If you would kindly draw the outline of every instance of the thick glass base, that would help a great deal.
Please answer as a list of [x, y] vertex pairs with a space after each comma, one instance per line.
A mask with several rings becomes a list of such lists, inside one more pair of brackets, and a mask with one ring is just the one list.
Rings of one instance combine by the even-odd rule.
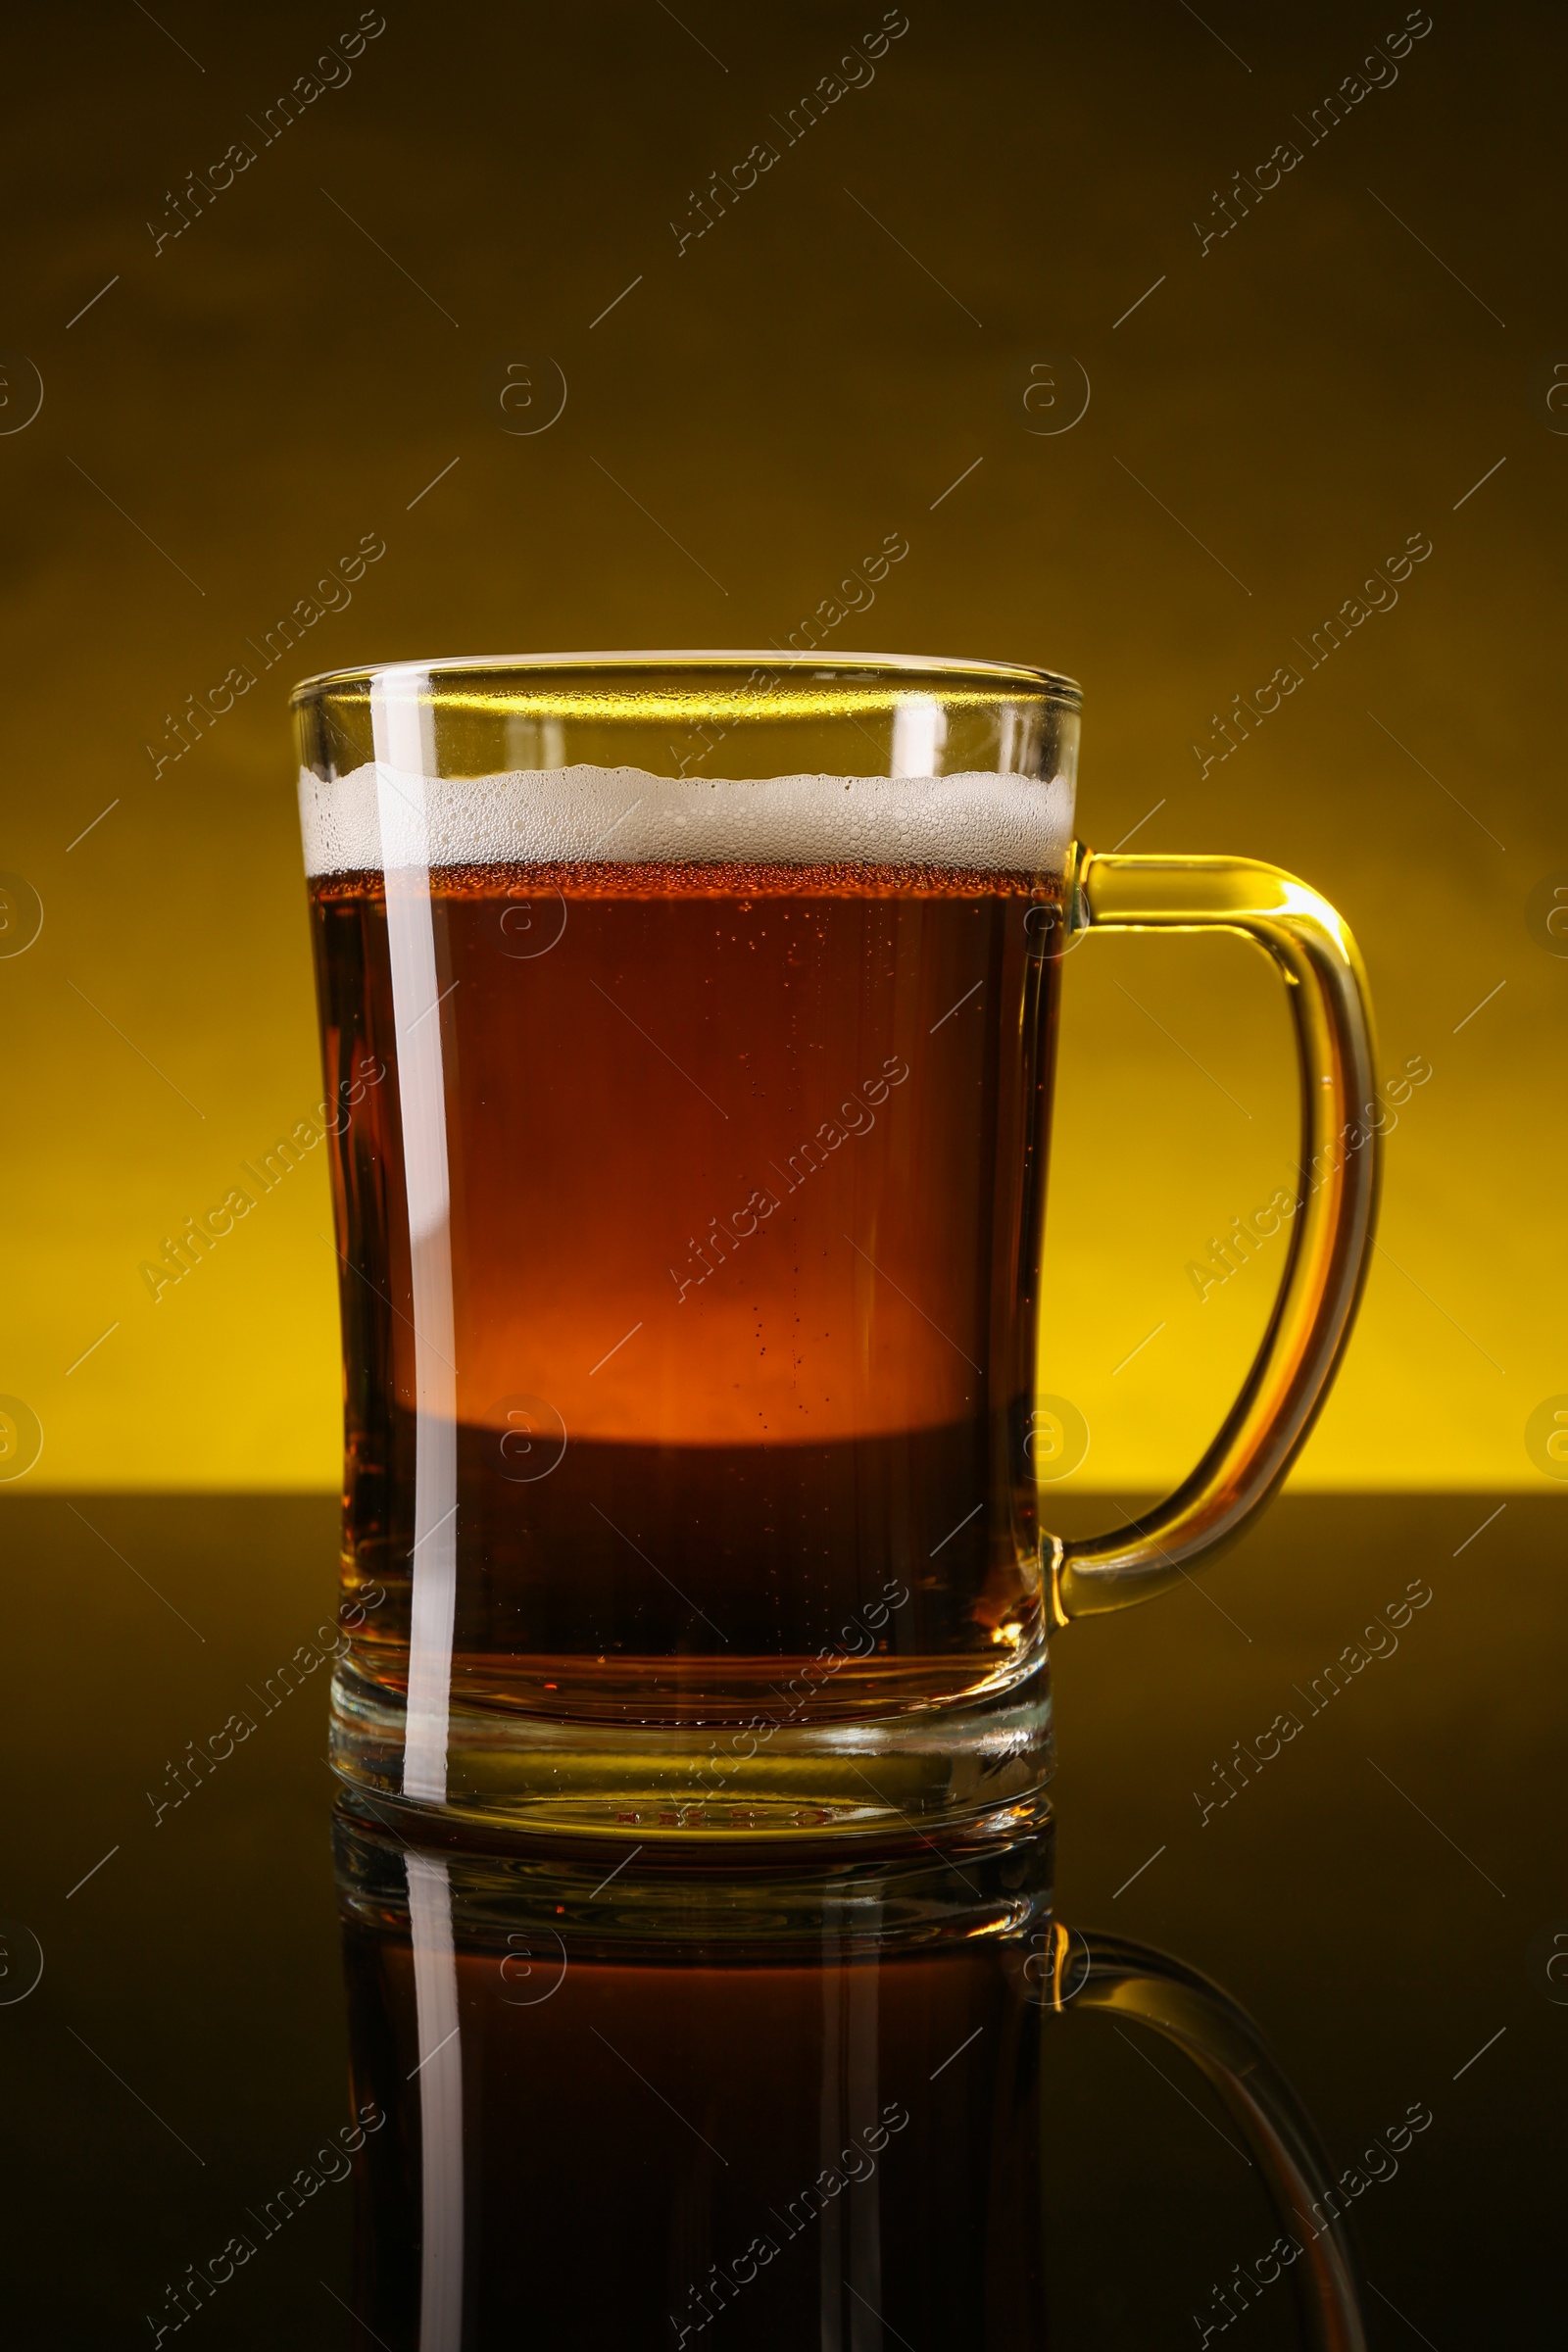
[[[742, 1729], [710, 1723], [624, 1727], [454, 1704], [449, 1721], [445, 1801], [417, 1803], [420, 1813], [532, 1835], [728, 1841], [859, 1838], [920, 1840], [987, 1818], [1004, 1822], [1014, 1834], [1045, 1814], [1054, 1759], [1049, 1675], [1044, 1662], [1024, 1683], [981, 1698], [816, 1724]], [[412, 1807], [404, 1791], [405, 1710], [395, 1694], [360, 1676], [346, 1660], [338, 1666], [332, 1689], [332, 1761], [349, 1788]]]
[[385, 1938], [408, 1939], [421, 1883], [450, 1906], [451, 1933], [458, 1953], [497, 1959], [506, 2002], [528, 2007], [552, 1996], [568, 1963], [664, 1961], [721, 1970], [732, 1964], [818, 1965], [955, 1944], [1004, 1943], [1027, 1999], [1039, 2007], [1049, 1977], [1037, 1955], [1051, 1949], [1054, 1827], [1048, 1808], [1020, 1827], [998, 1815], [920, 1842], [842, 1839], [825, 1847], [793, 1840], [743, 1846], [671, 1840], [632, 1842], [615, 1863], [600, 1841], [551, 1836], [535, 1839], [431, 1816], [429, 1811], [344, 1790], [334, 1810], [334, 1843], [344, 1917]]

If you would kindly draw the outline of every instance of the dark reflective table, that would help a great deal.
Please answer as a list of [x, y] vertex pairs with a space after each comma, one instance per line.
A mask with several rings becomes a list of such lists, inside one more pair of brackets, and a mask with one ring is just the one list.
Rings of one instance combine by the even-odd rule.
[[[350, 2346], [698, 2343], [862, 2352], [1301, 2342], [1274, 2212], [1232, 2109], [1159, 2037], [1040, 1963], [1051, 1919], [1098, 1932], [1102, 1954], [1136, 1940], [1221, 1984], [1255, 2019], [1316, 2123], [1361, 2260], [1366, 2337], [1374, 2346], [1557, 2345], [1568, 2304], [1557, 2257], [1568, 2024], [1563, 1564], [1554, 1497], [1290, 1499], [1199, 1585], [1121, 1620], [1075, 1625], [1054, 1649], [1061, 1753], [1054, 1840], [1002, 1868], [959, 1858], [978, 1934], [942, 1937], [940, 1869], [844, 1891], [814, 1920], [774, 1887], [727, 1946], [686, 1893], [650, 1925], [637, 1859], [604, 1891], [569, 1864], [408, 1849], [407, 1824], [345, 1814], [325, 1766], [323, 1627], [334, 1604], [330, 1501], [8, 1496], [3, 1509], [7, 1785], [0, 2030], [8, 2088], [6, 2305], [19, 2343]], [[896, 1958], [867, 1966], [867, 1901], [902, 1936]]]

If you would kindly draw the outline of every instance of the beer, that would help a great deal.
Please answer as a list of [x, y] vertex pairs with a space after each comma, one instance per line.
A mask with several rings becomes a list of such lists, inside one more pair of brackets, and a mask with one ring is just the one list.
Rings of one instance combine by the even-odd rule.
[[[332, 1143], [346, 1364], [345, 1578], [366, 1608], [351, 1669], [372, 1701], [408, 1687], [412, 1588], [426, 1543], [455, 1544], [451, 1705], [487, 1714], [616, 1727], [824, 1724], [1007, 1690], [1037, 1662], [1042, 1627], [1028, 1420], [1044, 1188], [1060, 870], [1017, 857], [1023, 778], [945, 778], [941, 848], [899, 783], [818, 777], [755, 855], [757, 785], [617, 784], [631, 855], [517, 857], [481, 785], [450, 785], [420, 836], [431, 861], [410, 875], [365, 855], [338, 785], [318, 793], [311, 887], [329, 1090], [350, 1106]], [[410, 1193], [410, 1137], [421, 1153], [444, 1137], [450, 1316], [423, 1358], [452, 1420], [449, 1527], [418, 1521], [418, 1238], [431, 1216]], [[399, 923], [427, 943], [416, 1002], [398, 970]], [[585, 838], [605, 812], [589, 776], [573, 822]], [[575, 777], [527, 781], [559, 808]], [[418, 1069], [425, 1097], [411, 1130], [408, 1074]]]
[[[616, 1852], [569, 1838], [466, 1846], [451, 1825], [347, 1797], [333, 1825], [348, 1998], [355, 2175], [354, 2339], [394, 2352], [455, 2352], [531, 2337], [593, 2348], [745, 2346], [748, 2352], [1015, 2352], [1050, 2344], [1167, 2345], [1223, 2330], [1263, 2294], [1260, 2342], [1363, 2345], [1341, 2178], [1254, 2024], [1219, 1989], [1167, 1952], [1066, 1927], [1054, 1913], [1052, 1833], [735, 1849], [642, 1841]], [[1185, 2065], [1196, 2060], [1228, 2110], [1221, 2125], [1187, 2097]], [[1243, 2282], [1239, 2255], [1277, 2232], [1271, 2259]]]
[[[893, 2352], [901, 2342], [974, 2352], [1021, 2352], [1044, 2341], [1042, 1985], [1028, 1972], [1029, 1951], [1050, 1948], [1049, 1851], [1010, 1849], [1011, 1904], [997, 1899], [987, 1860], [966, 1849], [955, 1872], [857, 1873], [857, 1886], [771, 1881], [754, 1890], [701, 1874], [650, 1888], [634, 1860], [596, 1903], [594, 1870], [409, 1851], [340, 1816], [337, 1837], [355, 2113], [368, 2126], [357, 2164], [353, 2307], [367, 2345], [447, 2352], [513, 2341], [520, 2319], [539, 2340], [609, 2348], [743, 2344], [753, 2352]], [[900, 1904], [920, 1916], [921, 1936], [905, 1949], [886, 1930]], [[948, 1902], [932, 1899], [931, 1881], [950, 1878]]]

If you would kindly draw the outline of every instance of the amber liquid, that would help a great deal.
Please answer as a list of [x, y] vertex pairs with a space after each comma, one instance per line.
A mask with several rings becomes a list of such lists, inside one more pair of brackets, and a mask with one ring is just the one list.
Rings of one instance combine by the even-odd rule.
[[355, 2345], [488, 2352], [525, 2340], [609, 2352], [728, 2346], [751, 2352], [897, 2352], [901, 2344], [960, 2352], [1035, 2352], [1046, 2341], [1042, 2234], [1041, 2016], [992, 1936], [891, 1957], [842, 1954], [828, 1937], [813, 1960], [720, 1965], [696, 1952], [668, 1962], [586, 1958], [541, 1924], [509, 1936], [505, 1898], [495, 1904], [488, 1949], [458, 1939], [437, 1980], [453, 1986], [438, 2029], [420, 2030], [416, 1966], [394, 1902], [378, 1927], [351, 1916], [345, 1937], [355, 2109], [376, 2124], [356, 2166]]
[[[574, 865], [440, 869], [429, 878], [449, 1180], [459, 1470], [453, 1703], [648, 1725], [793, 1706], [802, 1722], [1001, 1687], [1027, 1667], [1040, 1631], [1032, 1487], [1023, 1451], [1036, 1312], [1055, 965], [1043, 956], [1042, 885], [1010, 874], [848, 865], [816, 868]], [[384, 1592], [355, 1642], [358, 1671], [394, 1693], [406, 1678], [414, 1493], [416, 1366], [409, 1221], [385, 891], [380, 875], [332, 875], [311, 885], [330, 1090], [353, 1108], [332, 1146], [347, 1373], [345, 1521], [348, 1589]], [[781, 1702], [792, 1674], [827, 1653], [836, 1663]]]
[[[713, 2343], [768, 2352], [939, 2344], [948, 2352], [1032, 2352], [1043, 2340], [1039, 2202], [1038, 2013], [1011, 2003], [993, 1954], [811, 1971], [569, 1967], [557, 1997], [541, 2008], [509, 2006], [497, 1957], [458, 1960], [458, 2009], [464, 2023], [464, 2328], [451, 2347], [498, 2348], [517, 2342], [521, 2313], [535, 2340], [612, 2352]], [[359, 2054], [353, 2096], [389, 2117], [368, 2143], [358, 2197], [354, 2341], [410, 2350], [419, 2344], [421, 2119], [406, 2077], [419, 2066], [410, 1958], [353, 1937], [347, 1958]]]

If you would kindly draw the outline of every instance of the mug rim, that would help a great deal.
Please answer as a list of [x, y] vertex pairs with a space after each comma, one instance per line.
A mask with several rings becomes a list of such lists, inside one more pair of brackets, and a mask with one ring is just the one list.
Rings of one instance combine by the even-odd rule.
[[297, 683], [290, 693], [291, 709], [333, 691], [370, 689], [377, 681], [420, 675], [439, 693], [443, 676], [459, 679], [477, 673], [514, 673], [539, 678], [552, 673], [707, 671], [718, 678], [737, 669], [782, 664], [784, 673], [808, 681], [917, 683], [972, 693], [985, 686], [1045, 696], [1073, 710], [1082, 706], [1082, 687], [1071, 676], [1041, 667], [968, 658], [849, 652], [783, 656], [775, 646], [762, 649], [664, 649], [536, 653], [523, 655], [424, 658], [352, 665], [315, 674]]

